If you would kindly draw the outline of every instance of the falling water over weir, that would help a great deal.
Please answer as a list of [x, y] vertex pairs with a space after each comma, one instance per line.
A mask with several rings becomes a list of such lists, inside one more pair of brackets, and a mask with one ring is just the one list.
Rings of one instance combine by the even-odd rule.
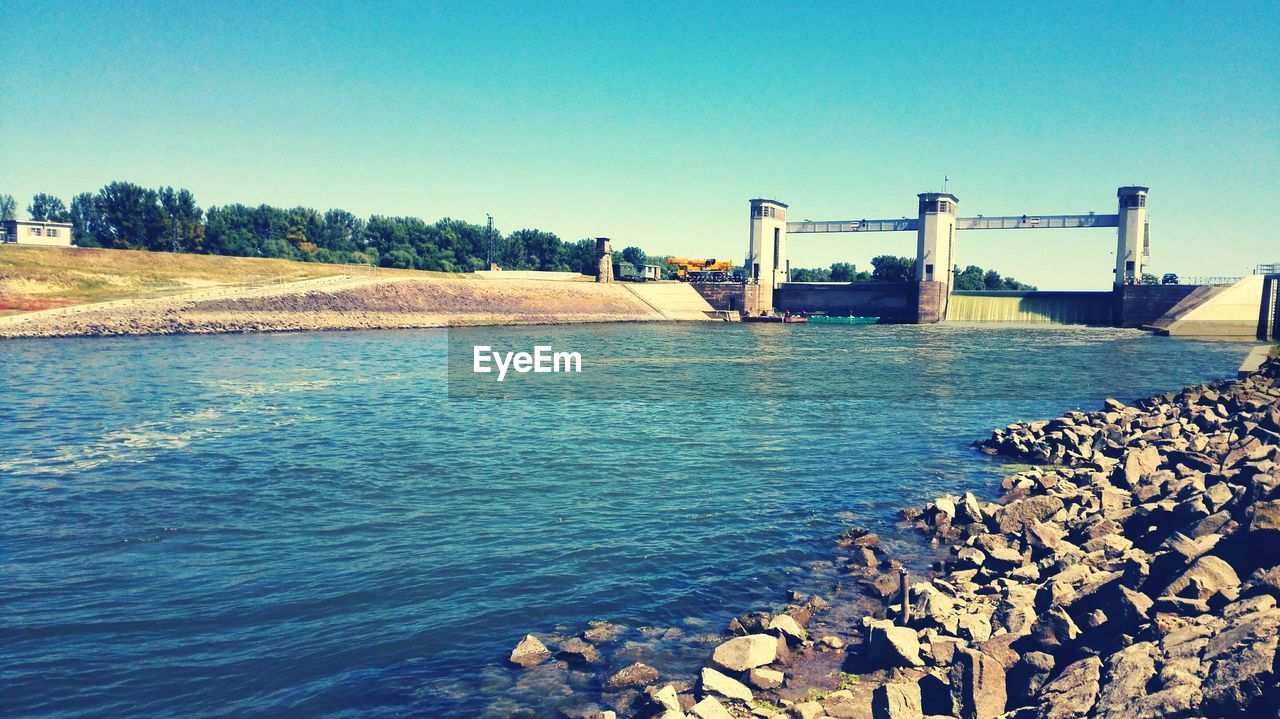
[[1113, 318], [1113, 295], [1109, 292], [1011, 292], [954, 292], [947, 305], [945, 319], [949, 321], [983, 323], [1111, 325]]

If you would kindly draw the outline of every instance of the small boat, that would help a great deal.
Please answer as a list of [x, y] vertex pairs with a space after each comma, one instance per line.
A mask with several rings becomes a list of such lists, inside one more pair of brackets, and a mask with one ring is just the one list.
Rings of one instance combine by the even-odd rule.
[[811, 323], [834, 324], [849, 324], [853, 325], [870, 324], [876, 324], [880, 318], [876, 317], [866, 317], [850, 316], [846, 317], [836, 316], [812, 315], [808, 319]]
[[783, 323], [791, 324], [798, 323], [807, 323], [809, 320], [809, 316], [797, 314], [785, 313], [782, 315], [771, 314], [763, 315], [743, 315], [740, 320], [744, 322]]

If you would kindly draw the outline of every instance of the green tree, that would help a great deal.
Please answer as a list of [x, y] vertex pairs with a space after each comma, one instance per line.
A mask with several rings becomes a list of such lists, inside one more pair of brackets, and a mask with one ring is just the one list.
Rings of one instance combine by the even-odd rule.
[[595, 240], [591, 238], [586, 238], [573, 243], [562, 244], [560, 255], [560, 263], [556, 268], [565, 271], [574, 271], [586, 275], [595, 275], [597, 271], [596, 246]]
[[126, 249], [164, 249], [165, 219], [155, 191], [127, 182], [113, 182], [102, 188], [97, 197], [98, 210], [103, 224], [107, 242], [102, 242], [103, 246]]
[[16, 219], [16, 202], [11, 194], [0, 194], [0, 222], [8, 222]]
[[984, 288], [991, 291], [1003, 289], [1003, 279], [999, 272], [995, 270], [987, 270], [984, 275]]
[[957, 266], [953, 282], [954, 289], [965, 291], [980, 291], [986, 289], [984, 277], [985, 273], [984, 269], [975, 265], [970, 265], [961, 270]]
[[824, 268], [792, 268], [791, 273], [791, 281], [796, 282], [825, 282], [832, 281], [832, 274], [831, 270]]
[[46, 221], [53, 222], [67, 222], [70, 218], [66, 206], [60, 198], [46, 193], [36, 193], [27, 209], [32, 221], [42, 222]]
[[185, 189], [175, 190], [171, 187], [160, 188], [157, 195], [164, 214], [166, 243], [173, 252], [201, 252], [204, 238], [203, 212], [196, 204], [193, 194]]
[[[330, 209], [323, 215], [323, 224], [319, 237], [314, 241], [321, 247], [337, 253], [358, 253], [363, 245], [362, 237], [365, 222], [348, 211], [336, 209]], [[367, 262], [369, 258], [366, 254], [363, 261]]]
[[854, 282], [857, 275], [856, 265], [845, 262], [840, 262], [831, 264], [829, 275], [832, 282]]
[[[557, 269], [563, 265], [572, 265], [572, 262], [566, 262], [564, 254], [566, 251], [561, 240], [554, 234], [534, 229], [521, 229], [511, 233], [517, 240], [524, 253], [523, 266], [528, 269], [548, 271]], [[592, 259], [594, 262], [594, 243], [592, 249]]]
[[902, 282], [914, 280], [915, 259], [888, 255], [882, 255], [872, 258], [871, 263], [873, 267], [872, 279], [876, 281], [889, 282]]
[[648, 259], [646, 254], [640, 247], [630, 246], [623, 249], [621, 253], [622, 261], [630, 264], [638, 271], [642, 269], [643, 265], [648, 264]]
[[69, 213], [73, 228], [72, 232], [74, 243], [82, 247], [103, 247], [103, 237], [107, 237], [106, 229], [98, 210], [97, 199], [93, 193], [84, 192], [73, 197]]

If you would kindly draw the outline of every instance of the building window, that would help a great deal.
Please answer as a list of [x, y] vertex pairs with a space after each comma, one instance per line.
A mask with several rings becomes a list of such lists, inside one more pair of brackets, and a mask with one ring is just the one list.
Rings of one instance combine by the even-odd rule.
[[49, 228], [48, 232], [48, 236], [51, 237], [57, 237], [58, 235], [58, 230], [55, 228]]
[[942, 213], [948, 212], [949, 204], [947, 201], [938, 201], [938, 211]]
[[780, 232], [779, 228], [774, 228], [773, 249], [773, 267], [775, 271], [779, 268], [780, 260]]
[[42, 236], [42, 228], [38, 227], [31, 227], [30, 230], [31, 234], [35, 236]]
[[934, 272], [934, 264], [925, 264], [925, 277], [926, 281], [932, 281]]

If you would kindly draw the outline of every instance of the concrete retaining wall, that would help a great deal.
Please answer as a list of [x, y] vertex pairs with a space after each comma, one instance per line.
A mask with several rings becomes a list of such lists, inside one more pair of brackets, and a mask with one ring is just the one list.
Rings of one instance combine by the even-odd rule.
[[1204, 293], [1207, 289], [1198, 285], [1129, 285], [1121, 288], [1116, 292], [1115, 305], [1115, 324], [1121, 327], [1135, 328], [1153, 324], [1180, 303], [1196, 292]]
[[919, 304], [918, 283], [871, 283], [783, 283], [775, 293], [775, 308], [780, 311], [803, 312], [822, 312], [834, 315], [875, 316], [889, 321], [916, 322], [919, 316]]
[[708, 304], [716, 310], [730, 312], [734, 311], [741, 312], [745, 309], [754, 306], [759, 289], [759, 285], [751, 284], [729, 283], [689, 283], [692, 288], [705, 299]]

